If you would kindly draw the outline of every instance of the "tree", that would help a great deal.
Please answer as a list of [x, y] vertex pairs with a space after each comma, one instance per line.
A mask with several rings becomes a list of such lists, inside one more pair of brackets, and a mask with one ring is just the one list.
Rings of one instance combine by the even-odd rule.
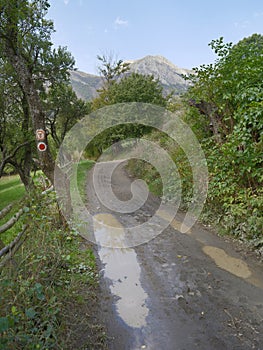
[[66, 84], [56, 84], [51, 87], [48, 91], [45, 101], [45, 108], [47, 116], [47, 127], [57, 149], [59, 148], [66, 134], [73, 126], [76, 122], [86, 115], [91, 111], [90, 103], [89, 103], [77, 98], [76, 94], [73, 90], [71, 86]]
[[[258, 98], [261, 100], [260, 95], [262, 91], [263, 74], [262, 67], [263, 35], [255, 34], [250, 37], [244, 39], [234, 46], [232, 43], [224, 43], [222, 38], [213, 41], [209, 44], [219, 57], [215, 64], [205, 65], [195, 69], [195, 74], [190, 76], [193, 85], [189, 90], [189, 97], [190, 104], [197, 107], [201, 113], [208, 117], [216, 140], [219, 143], [226, 141], [227, 135], [232, 134], [238, 123], [240, 123], [243, 116], [240, 107], [245, 108]], [[258, 131], [254, 130], [254, 136], [258, 138]], [[260, 130], [262, 127], [258, 125]]]
[[99, 60], [101, 64], [98, 68], [99, 72], [102, 76], [104, 79], [104, 88], [106, 88], [119, 78], [130, 69], [130, 64], [125, 62], [121, 60], [114, 59], [112, 54], [108, 55], [103, 54], [105, 55], [99, 56], [101, 55], [97, 55], [97, 59]]
[[30, 175], [30, 171], [32, 166], [32, 143], [34, 140], [30, 131], [30, 122], [28, 105], [24, 95], [18, 85], [15, 78], [11, 75], [9, 64], [2, 64], [0, 67], [0, 113], [0, 149], [1, 153], [0, 158], [0, 178], [8, 164], [19, 174], [22, 181], [28, 190], [31, 188], [32, 183]]
[[92, 105], [93, 111], [106, 105], [110, 105], [118, 103], [133, 102], [139, 102], [150, 103], [155, 104], [161, 106], [166, 106], [167, 100], [163, 95], [163, 89], [158, 80], [157, 80], [151, 75], [144, 75], [137, 73], [132, 73], [125, 76], [121, 79], [117, 81], [112, 82], [111, 86], [108, 86], [101, 90], [99, 96], [92, 101]]
[[[196, 118], [197, 109], [204, 120], [211, 126], [212, 136], [207, 132], [205, 138], [201, 141], [206, 151], [208, 163], [210, 170], [210, 187], [208, 203], [221, 212], [225, 226], [238, 234], [245, 232], [252, 238], [257, 237], [262, 230], [263, 220], [259, 213], [262, 212], [262, 177], [263, 155], [263, 71], [262, 67], [263, 47], [263, 35], [255, 34], [242, 40], [235, 45], [231, 43], [224, 43], [223, 38], [211, 41], [210, 45], [218, 56], [216, 63], [209, 65], [205, 65], [195, 69], [195, 74], [190, 77], [192, 85], [185, 97], [194, 110], [193, 118]], [[199, 126], [201, 126], [201, 119], [199, 115]]]
[[[52, 21], [45, 19], [49, 6], [48, 0], [1, 0], [0, 11], [0, 56], [3, 62], [9, 64], [13, 71], [12, 74], [20, 88], [26, 105], [31, 119], [32, 130], [34, 134], [38, 128], [46, 131], [46, 123], [45, 114], [40, 95], [45, 89], [45, 87], [59, 81], [64, 81], [68, 79], [68, 70], [73, 68], [74, 60], [70, 54], [64, 48], [52, 49], [51, 35], [54, 30]], [[54, 178], [54, 161], [48, 146], [47, 150], [43, 152], [38, 151], [38, 156], [41, 168], [48, 178], [53, 182]], [[47, 136], [45, 136], [45, 142], [48, 144]]]
[[[161, 106], [166, 106], [167, 100], [163, 95], [163, 89], [158, 80], [155, 80], [152, 75], [144, 75], [136, 73], [128, 73], [118, 80], [112, 80], [110, 84], [107, 83], [99, 92], [99, 96], [92, 101], [92, 110], [96, 110], [105, 106], [120, 103], [139, 102], [155, 104]], [[135, 123], [136, 124], [131, 124], [119, 125], [109, 129], [105, 130], [102, 134], [98, 136], [90, 143], [89, 148], [92, 154], [97, 156], [100, 155], [103, 150], [113, 144], [115, 144], [116, 151], [120, 151], [120, 145], [118, 142], [127, 138], [140, 138], [145, 134], [150, 132], [153, 128]]]

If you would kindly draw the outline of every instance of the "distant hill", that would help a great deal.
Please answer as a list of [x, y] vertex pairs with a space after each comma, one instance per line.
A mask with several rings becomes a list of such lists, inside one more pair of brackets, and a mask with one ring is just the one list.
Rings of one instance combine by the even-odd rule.
[[72, 86], [78, 97], [84, 100], [90, 100], [97, 96], [97, 91], [102, 85], [103, 81], [101, 77], [79, 71], [71, 71], [70, 74], [70, 78]]
[[[165, 58], [161, 56], [146, 56], [145, 58], [127, 62], [130, 63], [130, 70], [127, 74], [130, 72], [135, 72], [146, 75], [152, 75], [159, 80], [163, 87], [165, 94], [174, 91], [176, 95], [187, 90], [188, 84], [182, 76], [184, 75], [188, 75], [192, 72], [187, 69], [180, 68], [175, 65]], [[101, 77], [79, 71], [71, 71], [71, 84], [78, 97], [89, 101], [97, 95], [97, 91], [102, 85], [103, 81]]]

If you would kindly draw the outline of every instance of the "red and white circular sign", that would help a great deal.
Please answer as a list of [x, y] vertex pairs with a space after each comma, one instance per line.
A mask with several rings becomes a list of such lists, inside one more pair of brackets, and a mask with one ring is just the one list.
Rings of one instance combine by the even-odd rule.
[[39, 142], [37, 145], [38, 150], [42, 152], [45, 151], [46, 151], [47, 147], [46, 143], [42, 142]]

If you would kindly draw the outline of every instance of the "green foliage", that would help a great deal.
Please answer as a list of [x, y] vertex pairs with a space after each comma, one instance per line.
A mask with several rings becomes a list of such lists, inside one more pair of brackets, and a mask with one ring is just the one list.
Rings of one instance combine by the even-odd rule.
[[156, 195], [164, 197], [162, 199], [173, 202], [174, 199], [178, 198], [178, 194], [180, 190], [182, 195], [181, 202], [181, 209], [186, 209], [192, 199], [192, 183], [193, 183], [191, 166], [184, 152], [173, 139], [169, 138], [167, 134], [163, 133], [158, 130], [153, 130], [150, 134], [145, 135], [142, 137], [159, 145], [163, 150], [164, 148], [176, 164], [180, 179], [178, 181], [176, 174], [173, 174], [168, 180], [166, 184], [166, 195], [163, 194], [163, 184], [159, 173], [152, 165], [144, 161], [135, 159], [130, 159], [128, 166], [129, 172], [133, 174], [134, 177], [145, 179], [150, 191]]
[[[140, 102], [162, 106], [166, 106], [167, 102], [167, 99], [163, 97], [163, 89], [159, 82], [155, 80], [153, 76], [147, 76], [136, 73], [132, 73], [125, 76], [121, 79], [112, 81], [111, 84], [105, 86], [100, 92], [99, 96], [92, 101], [92, 109], [96, 110], [105, 106], [121, 103]], [[99, 135], [95, 137], [86, 150], [86, 155], [89, 157], [97, 157], [106, 149], [111, 145], [127, 138], [139, 138], [148, 133], [151, 132], [152, 128], [135, 123], [131, 123], [129, 124], [124, 124], [109, 128]]]
[[262, 186], [263, 178], [262, 174], [263, 160], [263, 75], [262, 65], [263, 59], [263, 35], [255, 34], [242, 40], [235, 45], [230, 43], [225, 44], [222, 38], [212, 41], [210, 45], [219, 57], [214, 65], [202, 66], [195, 70], [196, 75], [191, 76], [193, 84], [185, 98], [192, 101], [197, 108], [192, 108], [188, 116], [190, 123], [201, 129], [203, 125], [210, 123], [211, 129], [206, 128], [205, 134], [198, 135], [206, 153], [210, 174], [210, 180], [209, 193], [206, 208], [206, 218], [210, 215], [217, 218], [214, 222], [218, 222], [223, 232], [229, 232], [241, 238], [250, 238], [256, 246], [261, 239], [263, 230], [262, 223]]
[[119, 143], [120, 141], [132, 138], [139, 138], [148, 133], [151, 132], [152, 128], [147, 126], [135, 123], [128, 123], [126, 124], [120, 124], [116, 126], [108, 128], [104, 131], [95, 137], [89, 144], [85, 151], [85, 156], [89, 158], [98, 158], [104, 150], [108, 149], [110, 146], [114, 145], [113, 150], [116, 154], [121, 151], [122, 151], [122, 147]]
[[92, 101], [92, 105], [93, 111], [106, 105], [110, 105], [118, 103], [139, 102], [155, 104], [161, 106], [166, 106], [167, 99], [163, 97], [163, 89], [159, 82], [155, 80], [153, 76], [149, 75], [148, 76], [136, 73], [132, 73], [128, 75], [117, 81], [112, 82], [112, 84], [106, 87], [100, 91], [100, 95]]
[[47, 112], [47, 126], [50, 131], [50, 134], [55, 144], [56, 149], [58, 149], [62, 142], [66, 134], [74, 125], [78, 121], [90, 112], [91, 108], [89, 103], [82, 100], [77, 97], [71, 86], [64, 83], [65, 84], [53, 84], [47, 92], [45, 100], [45, 109]]
[[126, 76], [117, 83], [113, 84], [109, 92], [109, 104], [121, 103], [126, 102], [137, 102], [150, 103], [161, 106], [166, 106], [166, 100], [163, 96], [163, 89], [159, 82], [155, 80], [154, 76], [150, 75], [144, 75], [137, 73], [133, 73], [127, 76]]
[[[86, 315], [94, 303], [95, 291], [98, 281], [94, 254], [90, 248], [79, 236], [76, 230], [61, 229], [58, 213], [57, 215], [55, 196], [51, 193], [44, 197], [40, 195], [30, 199], [27, 204], [29, 209], [23, 219], [30, 225], [28, 237], [23, 246], [16, 254], [13, 263], [0, 270], [0, 349], [54, 349], [79, 348], [73, 345], [76, 337], [74, 324], [82, 324], [84, 316], [87, 321], [85, 331], [86, 343], [86, 348], [90, 346], [87, 335], [90, 335], [90, 341], [94, 338], [92, 320]], [[104, 348], [103, 342], [104, 335], [102, 334], [100, 349]]]

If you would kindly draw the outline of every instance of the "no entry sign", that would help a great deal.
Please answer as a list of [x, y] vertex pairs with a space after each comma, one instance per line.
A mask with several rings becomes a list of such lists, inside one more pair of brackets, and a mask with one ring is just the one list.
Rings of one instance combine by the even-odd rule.
[[42, 152], [45, 151], [46, 151], [47, 147], [46, 143], [42, 142], [39, 142], [37, 145], [38, 150]]

